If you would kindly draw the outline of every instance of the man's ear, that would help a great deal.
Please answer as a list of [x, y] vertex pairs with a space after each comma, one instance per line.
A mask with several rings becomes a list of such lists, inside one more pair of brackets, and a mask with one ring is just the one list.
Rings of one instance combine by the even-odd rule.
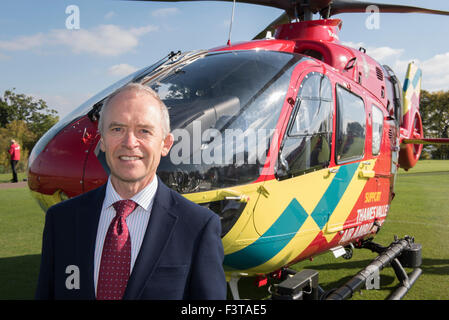
[[102, 136], [100, 139], [100, 150], [103, 152], [105, 152], [105, 148], [103, 138]]
[[166, 156], [169, 152], [174, 142], [174, 138], [172, 134], [170, 132], [165, 138], [163, 141], [163, 144], [161, 154], [162, 156]]

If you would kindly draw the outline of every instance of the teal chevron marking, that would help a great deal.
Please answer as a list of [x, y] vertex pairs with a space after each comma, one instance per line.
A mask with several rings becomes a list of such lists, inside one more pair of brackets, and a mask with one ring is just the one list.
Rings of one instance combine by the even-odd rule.
[[421, 69], [418, 69], [415, 74], [413, 78], [414, 79], [408, 79], [410, 78], [405, 79], [403, 87], [403, 90], [405, 93], [411, 84], [413, 88], [416, 88], [417, 85], [420, 79], [421, 79], [422, 73]]
[[416, 72], [412, 82], [413, 87], [416, 88], [417, 85], [421, 77], [422, 73], [421, 69], [418, 69]]
[[[224, 261], [225, 268], [229, 271], [229, 267], [238, 270], [243, 270], [252, 268], [262, 264], [270, 260], [277, 254], [287, 245], [300, 229], [308, 217], [307, 213], [297, 200], [294, 197], [287, 207], [280, 216], [264, 234], [254, 242], [241, 250], [225, 256]], [[329, 219], [330, 215], [334, 210], [345, 191], [358, 167], [359, 163], [355, 163], [341, 166], [338, 172], [312, 213], [311, 215], [321, 230]]]
[[315, 208], [311, 215], [321, 230], [322, 230], [328, 221], [331, 215], [335, 209], [353, 177], [354, 174], [358, 167], [359, 163], [352, 163], [354, 164], [342, 165], [323, 196]]
[[403, 87], [403, 91], [406, 92], [410, 84], [410, 82], [408, 78], [406, 79], [405, 79]]
[[242, 270], [251, 268], [264, 263], [269, 260], [282, 250], [295, 235], [307, 218], [308, 215], [296, 199], [293, 199], [281, 215], [267, 231], [259, 238], [255, 242], [241, 250], [225, 256], [224, 265], [229, 266], [233, 268]]

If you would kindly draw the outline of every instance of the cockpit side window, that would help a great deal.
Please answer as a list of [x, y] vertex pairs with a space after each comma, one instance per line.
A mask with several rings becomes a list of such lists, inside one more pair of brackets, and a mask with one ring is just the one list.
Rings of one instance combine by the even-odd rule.
[[337, 94], [337, 121], [336, 154], [336, 160], [338, 164], [361, 159], [364, 157], [365, 148], [366, 126], [366, 115], [364, 102], [362, 98], [340, 86], [337, 86], [336, 90]]
[[281, 159], [286, 166], [288, 176], [294, 176], [327, 166], [330, 162], [332, 134], [332, 86], [327, 76], [317, 72], [311, 72], [304, 78], [300, 88], [295, 109], [292, 115], [287, 135], [282, 146]]
[[381, 146], [383, 129], [383, 114], [380, 108], [375, 105], [372, 105], [372, 113], [373, 117], [372, 124], [372, 153], [374, 156], [379, 155]]

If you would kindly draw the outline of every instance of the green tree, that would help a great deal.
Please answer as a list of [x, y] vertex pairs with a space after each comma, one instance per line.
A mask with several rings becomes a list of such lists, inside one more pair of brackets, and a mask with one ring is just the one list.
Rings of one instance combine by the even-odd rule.
[[[424, 133], [424, 137], [441, 138], [449, 138], [449, 91], [427, 92], [429, 91], [421, 90], [420, 111], [422, 118]], [[428, 149], [434, 159], [449, 159], [449, 145], [434, 145], [433, 147]]]
[[22, 171], [26, 169], [28, 155], [41, 136], [60, 120], [55, 109], [50, 109], [44, 100], [31, 97], [24, 94], [19, 94], [11, 90], [6, 90], [0, 100], [0, 171], [4, 170], [9, 171], [9, 156], [7, 152], [11, 138], [13, 138], [22, 146], [21, 157], [18, 169]]
[[10, 163], [10, 157], [8, 152], [10, 145], [10, 141], [13, 137], [21, 147], [22, 145], [21, 155], [21, 159], [18, 164], [17, 169], [19, 171], [25, 171], [27, 166], [28, 158], [31, 149], [25, 146], [33, 145], [33, 141], [36, 141], [37, 135], [29, 129], [25, 121], [21, 120], [15, 120], [6, 125], [5, 128], [0, 128], [0, 148], [3, 152], [0, 153], [0, 168], [4, 168], [0, 172], [9, 171]]

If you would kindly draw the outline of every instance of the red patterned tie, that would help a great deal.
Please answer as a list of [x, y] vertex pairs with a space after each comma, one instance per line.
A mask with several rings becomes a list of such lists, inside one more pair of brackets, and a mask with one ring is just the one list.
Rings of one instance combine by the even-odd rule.
[[136, 208], [136, 203], [131, 200], [123, 200], [113, 203], [117, 215], [113, 219], [108, 229], [104, 242], [99, 273], [97, 288], [97, 300], [117, 300], [122, 299], [130, 273], [131, 251], [131, 240], [125, 219]]

